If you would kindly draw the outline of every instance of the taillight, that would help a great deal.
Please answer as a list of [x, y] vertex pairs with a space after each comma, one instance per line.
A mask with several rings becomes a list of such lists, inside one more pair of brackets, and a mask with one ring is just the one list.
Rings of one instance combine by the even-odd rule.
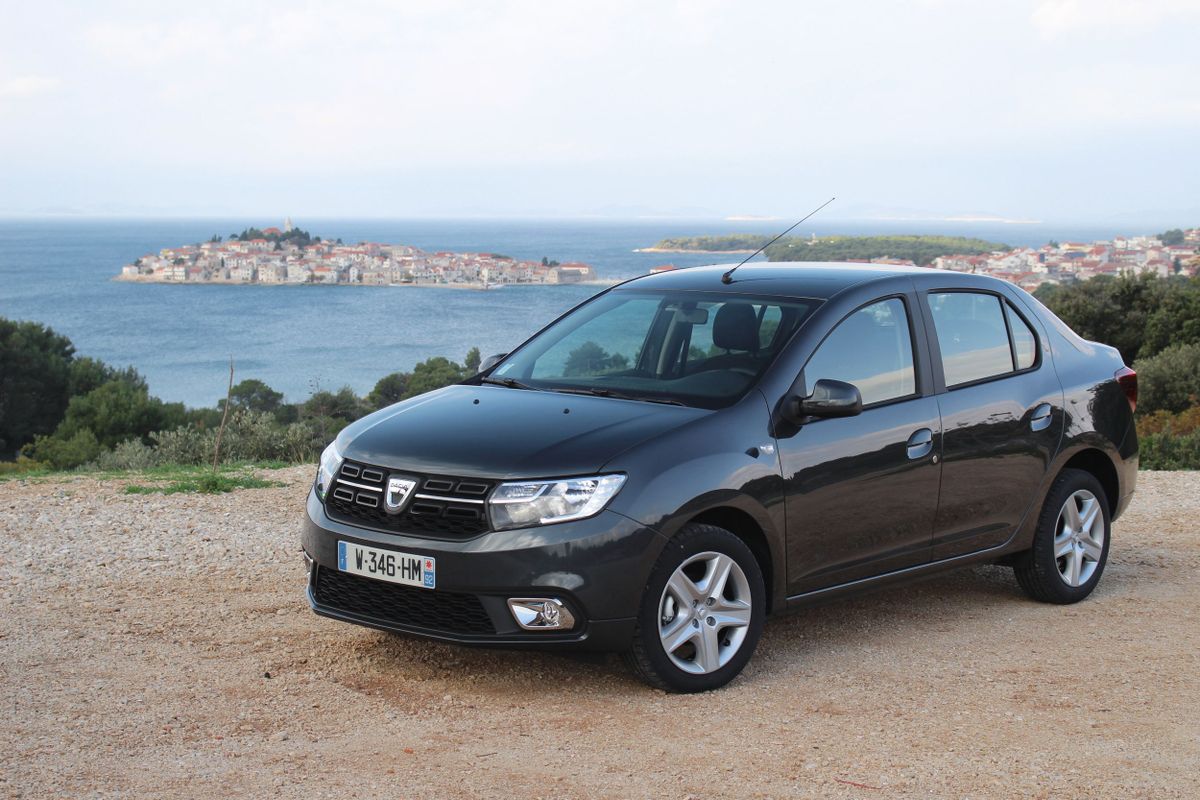
[[1137, 373], [1132, 369], [1128, 367], [1123, 367], [1115, 372], [1114, 377], [1126, 396], [1132, 412], [1136, 410], [1138, 395], [1138, 386]]

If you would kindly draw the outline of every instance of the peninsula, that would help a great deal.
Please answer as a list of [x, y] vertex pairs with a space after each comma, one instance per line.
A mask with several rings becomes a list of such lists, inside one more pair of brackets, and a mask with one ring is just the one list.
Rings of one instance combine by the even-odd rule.
[[139, 282], [209, 284], [422, 286], [450, 288], [488, 289], [517, 284], [576, 284], [597, 282], [591, 266], [579, 262], [561, 263], [544, 258], [540, 262], [519, 260], [496, 253], [425, 252], [413, 246], [364, 242], [348, 245], [339, 240], [325, 240], [293, 226], [289, 219], [282, 227], [250, 228], [224, 239], [215, 235], [207, 242], [162, 249], [158, 253], [145, 255], [124, 266], [116, 280]]
[[[1008, 245], [977, 239], [951, 236], [888, 235], [884, 236], [835, 236], [818, 238], [786, 237], [769, 246], [765, 252], [769, 261], [855, 261], [879, 258], [906, 259], [920, 265], [927, 265], [938, 256], [956, 254], [978, 255], [990, 252], [1012, 250]], [[772, 237], [768, 235], [743, 233], [735, 234], [670, 238], [662, 240], [641, 252], [685, 253], [689, 252], [738, 254], [751, 253], [770, 242]]]
[[[1200, 228], [1169, 230], [1155, 235], [1119, 236], [1088, 242], [1050, 242], [1041, 247], [1013, 247], [983, 240], [948, 236], [878, 236], [786, 237], [765, 249], [767, 261], [832, 261], [919, 266], [992, 275], [1032, 291], [1042, 284], [1064, 284], [1100, 276], [1153, 274], [1162, 277], [1200, 274]], [[752, 252], [770, 239], [756, 233], [664, 239], [643, 252], [717, 252], [731, 254]]]

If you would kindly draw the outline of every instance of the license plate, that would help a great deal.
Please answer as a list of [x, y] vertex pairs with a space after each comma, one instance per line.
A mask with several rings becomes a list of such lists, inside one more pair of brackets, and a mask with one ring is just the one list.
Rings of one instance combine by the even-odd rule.
[[338, 541], [338, 570], [379, 580], [417, 587], [432, 589], [436, 587], [436, 558], [365, 546], [349, 542]]

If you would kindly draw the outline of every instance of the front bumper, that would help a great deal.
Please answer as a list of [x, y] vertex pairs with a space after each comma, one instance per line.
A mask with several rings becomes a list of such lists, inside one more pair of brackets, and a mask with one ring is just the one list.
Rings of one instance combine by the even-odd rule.
[[[307, 598], [314, 611], [321, 615], [371, 627], [464, 644], [516, 647], [566, 647], [614, 651], [626, 649], [632, 640], [635, 617], [648, 574], [666, 540], [651, 529], [609, 510], [589, 519], [530, 529], [486, 533], [465, 541], [445, 541], [360, 528], [329, 519], [317, 494], [310, 490], [300, 539], [310, 564]], [[404, 587], [336, 571], [338, 540], [437, 558], [437, 588], [432, 590]], [[566, 603], [578, 622], [571, 631], [530, 631], [519, 628], [506, 605], [508, 597], [556, 596]]]

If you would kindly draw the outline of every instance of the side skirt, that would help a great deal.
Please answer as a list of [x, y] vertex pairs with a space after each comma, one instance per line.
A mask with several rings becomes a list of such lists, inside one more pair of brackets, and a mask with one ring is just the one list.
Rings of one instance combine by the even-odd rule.
[[1013, 552], [1011, 540], [992, 548], [911, 567], [787, 597], [785, 609], [790, 610], [804, 607], [846, 595], [856, 594], [924, 578], [942, 572], [978, 563], [993, 563]]

